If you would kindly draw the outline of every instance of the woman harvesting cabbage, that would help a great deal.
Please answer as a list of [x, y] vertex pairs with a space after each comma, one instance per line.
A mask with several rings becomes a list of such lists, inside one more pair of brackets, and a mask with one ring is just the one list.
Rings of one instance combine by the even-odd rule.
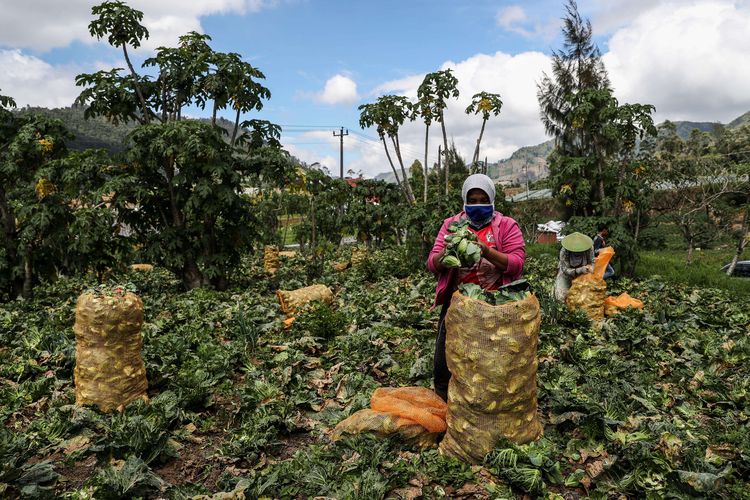
[[[501, 286], [520, 279], [525, 259], [525, 248], [522, 234], [516, 221], [494, 210], [495, 187], [491, 179], [484, 174], [473, 174], [465, 180], [462, 190], [464, 210], [444, 221], [427, 261], [427, 268], [438, 277], [434, 307], [441, 306], [434, 362], [434, 381], [435, 391], [442, 399], [447, 400], [448, 383], [451, 376], [445, 358], [445, 316], [449, 308], [451, 296], [459, 284], [474, 283], [486, 290], [496, 290]], [[460, 238], [461, 249], [456, 248], [454, 234], [466, 234], [468, 238]]]

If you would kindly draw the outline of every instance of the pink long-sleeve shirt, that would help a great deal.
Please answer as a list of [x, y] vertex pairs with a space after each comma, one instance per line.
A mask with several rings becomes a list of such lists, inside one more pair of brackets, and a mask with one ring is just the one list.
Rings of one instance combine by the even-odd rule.
[[[508, 255], [508, 265], [502, 276], [502, 284], [507, 284], [520, 278], [522, 273], [525, 260], [525, 246], [522, 233], [517, 223], [513, 218], [506, 216], [496, 211], [491, 222], [492, 231], [497, 250]], [[437, 270], [433, 261], [434, 257], [442, 252], [445, 247], [444, 236], [449, 233], [448, 228], [449, 224], [462, 218], [467, 218], [463, 211], [455, 216], [445, 219], [436, 239], [433, 247], [427, 259], [427, 269], [437, 276], [438, 280], [433, 308], [448, 301], [456, 285], [456, 269], [449, 269], [442, 272]]]

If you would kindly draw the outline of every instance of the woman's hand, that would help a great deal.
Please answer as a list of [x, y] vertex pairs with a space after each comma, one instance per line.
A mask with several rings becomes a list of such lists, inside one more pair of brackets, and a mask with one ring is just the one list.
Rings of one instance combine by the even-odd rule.
[[480, 251], [481, 257], [487, 260], [500, 270], [503, 271], [507, 268], [508, 264], [508, 258], [507, 254], [501, 252], [487, 245], [484, 242], [479, 241], [475, 242], [480, 245]]

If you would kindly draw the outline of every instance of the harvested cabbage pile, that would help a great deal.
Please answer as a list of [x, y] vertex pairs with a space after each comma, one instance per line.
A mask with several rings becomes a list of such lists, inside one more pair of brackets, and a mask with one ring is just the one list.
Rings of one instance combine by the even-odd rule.
[[471, 283], [461, 284], [458, 288], [461, 293], [470, 298], [483, 301], [491, 305], [499, 305], [521, 300], [527, 297], [531, 292], [529, 284], [526, 279], [521, 279], [503, 286], [496, 290], [492, 291], [482, 289], [479, 285]]
[[452, 222], [448, 228], [450, 234], [445, 235], [446, 249], [445, 253], [441, 260], [442, 264], [449, 268], [463, 267], [468, 268], [473, 266], [479, 262], [481, 258], [481, 248], [477, 241], [476, 234], [469, 229], [469, 220], [464, 218], [460, 220]]

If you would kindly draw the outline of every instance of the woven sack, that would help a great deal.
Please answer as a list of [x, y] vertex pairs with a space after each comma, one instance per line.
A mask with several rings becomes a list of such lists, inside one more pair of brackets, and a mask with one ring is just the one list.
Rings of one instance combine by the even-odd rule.
[[494, 305], [467, 297], [456, 291], [453, 296], [445, 319], [446, 329], [446, 358], [451, 375], [448, 392], [447, 432], [440, 446], [441, 453], [472, 463], [480, 463], [502, 437], [521, 444], [540, 438], [543, 430], [537, 414], [537, 348], [540, 325], [540, 307], [536, 296], [532, 294], [522, 300], [499, 305]]
[[366, 247], [356, 247], [352, 250], [351, 263], [352, 267], [358, 266], [364, 261], [368, 254]]
[[643, 309], [644, 305], [642, 301], [632, 297], [626, 292], [618, 296], [610, 296], [605, 299], [604, 304], [604, 311], [606, 316], [613, 316], [628, 308]]
[[607, 288], [606, 283], [603, 279], [592, 274], [585, 274], [574, 279], [569, 290], [566, 300], [566, 304], [570, 310], [575, 310], [579, 309], [584, 310], [591, 319], [595, 321], [601, 321], [604, 317], [604, 303], [606, 298]]
[[102, 411], [121, 410], [130, 402], [139, 398], [147, 399], [147, 381], [144, 363], [141, 356], [142, 344], [141, 327], [143, 323], [143, 303], [137, 295], [128, 292], [123, 294], [102, 295], [87, 293], [80, 295], [77, 301], [74, 330], [76, 338], [76, 364], [74, 372], [76, 403], [80, 405], [98, 405]]
[[445, 402], [430, 389], [423, 387], [403, 387], [399, 388], [377, 388], [371, 398], [370, 409], [360, 410], [338, 424], [334, 430], [332, 437], [334, 441], [346, 434], [355, 434], [370, 432], [380, 435], [398, 434], [405, 441], [423, 448], [436, 447], [440, 434], [446, 430], [445, 420], [447, 408]]
[[322, 302], [330, 304], [333, 299], [333, 293], [331, 289], [324, 285], [313, 285], [306, 287], [291, 291], [278, 290], [276, 293], [282, 312], [289, 316], [293, 316], [298, 313], [301, 308], [312, 302]]
[[270, 274], [274, 274], [278, 271], [279, 267], [279, 251], [277, 247], [273, 246], [266, 246], [264, 250], [264, 271]]

